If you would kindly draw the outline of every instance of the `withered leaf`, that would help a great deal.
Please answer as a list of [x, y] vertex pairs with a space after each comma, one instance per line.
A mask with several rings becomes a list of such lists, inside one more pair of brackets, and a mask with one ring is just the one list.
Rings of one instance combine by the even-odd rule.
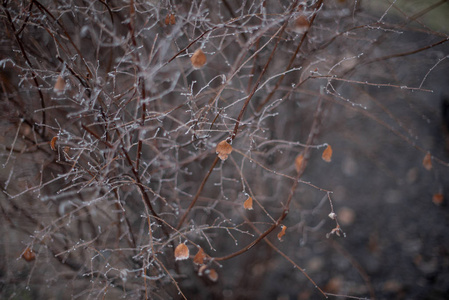
[[209, 269], [206, 273], [208, 278], [212, 281], [215, 282], [218, 280], [218, 273], [213, 269]]
[[34, 260], [35, 259], [35, 255], [33, 251], [28, 247], [27, 247], [22, 255], [22, 258], [29, 262]]
[[252, 197], [248, 197], [246, 201], [245, 199], [244, 205], [243, 203], [244, 209], [250, 210], [253, 210], [253, 201]]
[[204, 250], [201, 248], [199, 248], [199, 249], [196, 255], [195, 255], [193, 260], [195, 264], [203, 265], [202, 264], [204, 263], [204, 259], [206, 256]]
[[303, 154], [299, 154], [299, 156], [298, 154], [295, 160], [295, 168], [297, 172], [301, 172], [300, 171], [302, 168], [304, 164], [304, 156]]
[[194, 68], [197, 69], [201, 68], [206, 62], [207, 59], [205, 54], [204, 53], [201, 49], [197, 49], [194, 53], [191, 58], [191, 62]]
[[175, 259], [178, 260], [185, 260], [189, 258], [189, 250], [187, 246], [183, 243], [182, 243], [178, 245], [175, 250]]
[[322, 155], [322, 159], [327, 162], [331, 162], [332, 155], [333, 151], [330, 145], [329, 144], [323, 152]]
[[57, 136], [54, 136], [51, 141], [50, 144], [52, 150], [55, 151], [56, 151], [56, 142], [58, 138]]
[[54, 86], [54, 92], [61, 93], [64, 91], [66, 85], [64, 80], [62, 76], [60, 75], [59, 75], [56, 82]]
[[216, 152], [221, 160], [225, 160], [227, 159], [229, 154], [231, 153], [233, 149], [231, 145], [225, 140], [223, 140], [218, 144], [216, 148]]

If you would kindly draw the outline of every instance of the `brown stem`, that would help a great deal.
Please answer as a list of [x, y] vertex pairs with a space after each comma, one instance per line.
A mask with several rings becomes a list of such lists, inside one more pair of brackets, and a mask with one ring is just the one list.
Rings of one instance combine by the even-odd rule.
[[219, 158], [220, 157], [216, 156], [215, 159], [206, 175], [203, 179], [199, 188], [197, 192], [186, 211], [181, 218], [176, 228], [178, 230], [179, 230], [188, 215], [198, 199], [208, 179], [214, 168], [218, 162]]

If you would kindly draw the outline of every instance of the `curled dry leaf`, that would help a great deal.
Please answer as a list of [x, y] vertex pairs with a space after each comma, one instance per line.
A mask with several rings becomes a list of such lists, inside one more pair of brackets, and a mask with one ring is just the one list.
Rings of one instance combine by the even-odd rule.
[[444, 199], [444, 198], [443, 194], [439, 193], [435, 194], [434, 194], [432, 198], [433, 203], [437, 205], [441, 205], [443, 203]]
[[243, 205], [244, 207], [244, 209], [251, 210], [253, 210], [253, 201], [252, 197], [248, 197], [247, 201], [246, 199]]
[[287, 227], [283, 225], [281, 225], [281, 232], [278, 233], [277, 238], [280, 240], [278, 241], [282, 241], [282, 237], [285, 235]]
[[187, 246], [183, 243], [182, 243], [178, 245], [175, 250], [175, 259], [178, 260], [185, 260], [189, 258], [189, 250]]
[[56, 151], [56, 142], [58, 138], [57, 136], [54, 136], [51, 141], [50, 144], [52, 150], [55, 151]]
[[65, 82], [62, 76], [60, 75], [59, 75], [56, 82], [54, 86], [54, 92], [59, 93], [63, 92], [65, 88]]
[[432, 169], [432, 158], [430, 153], [428, 152], [425, 156], [422, 163], [425, 169], [429, 171]]
[[194, 53], [191, 58], [191, 62], [194, 68], [197, 69], [201, 68], [206, 62], [207, 59], [205, 54], [204, 53], [201, 49], [197, 49]]
[[22, 258], [29, 262], [34, 260], [35, 259], [35, 255], [33, 251], [28, 247], [27, 247], [22, 255]]
[[216, 282], [218, 279], [218, 274], [214, 269], [210, 269], [206, 271], [207, 276], [211, 281]]
[[204, 262], [204, 260], [206, 256], [204, 250], [201, 248], [200, 247], [197, 253], [194, 257], [193, 262], [196, 264], [202, 265]]
[[301, 172], [300, 171], [302, 168], [304, 164], [304, 158], [303, 154], [300, 154], [296, 157], [295, 162], [295, 168], [297, 172]]
[[216, 152], [221, 160], [225, 160], [227, 159], [229, 154], [231, 153], [233, 149], [231, 145], [225, 140], [223, 140], [218, 144], [216, 148]]
[[322, 159], [327, 162], [331, 162], [332, 154], [333, 153], [332, 149], [330, 145], [329, 144], [323, 152], [322, 155]]

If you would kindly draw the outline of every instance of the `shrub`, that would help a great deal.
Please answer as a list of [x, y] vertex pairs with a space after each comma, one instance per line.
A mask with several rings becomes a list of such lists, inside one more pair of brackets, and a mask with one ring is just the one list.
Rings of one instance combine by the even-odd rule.
[[[3, 152], [2, 188], [5, 199], [1, 199], [5, 262], [2, 268], [6, 297], [16, 294], [65, 298], [196, 298], [272, 298], [272, 294], [294, 293], [289, 281], [321, 298], [334, 295], [326, 271], [311, 276], [300, 265], [323, 252], [327, 241], [345, 237], [333, 204], [333, 181], [326, 173], [335, 156], [341, 162], [342, 134], [352, 140], [351, 132], [370, 124], [385, 128], [423, 160], [430, 146], [415, 139], [407, 119], [420, 115], [419, 97], [427, 97], [432, 88], [427, 85], [432, 72], [446, 62], [441, 50], [449, 36], [419, 21], [437, 6], [411, 14], [395, 6], [365, 5], [357, 1], [143, 1], [2, 1], [1, 57]], [[367, 148], [378, 163], [387, 151], [395, 152], [394, 145], [378, 144], [378, 133], [368, 133], [355, 143]], [[435, 162], [447, 172], [447, 163], [430, 153], [424, 166], [430, 169]], [[374, 295], [368, 280], [362, 293], [347, 288], [339, 291], [357, 296]], [[412, 98], [405, 105], [389, 95]], [[270, 288], [259, 285], [270, 281]]]

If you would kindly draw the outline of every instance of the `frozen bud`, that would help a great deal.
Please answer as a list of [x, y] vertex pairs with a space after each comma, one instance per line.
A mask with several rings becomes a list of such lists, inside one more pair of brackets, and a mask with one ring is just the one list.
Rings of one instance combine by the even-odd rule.
[[337, 216], [337, 214], [333, 212], [332, 212], [328, 215], [330, 219], [331, 218], [333, 220], [335, 220]]

